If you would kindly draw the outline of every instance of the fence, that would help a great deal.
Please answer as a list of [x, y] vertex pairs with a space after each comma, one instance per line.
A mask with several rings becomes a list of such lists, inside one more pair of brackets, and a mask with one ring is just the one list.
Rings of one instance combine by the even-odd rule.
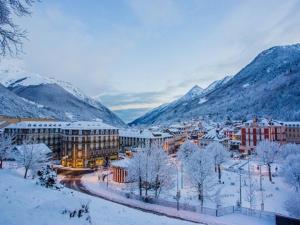
[[256, 217], [270, 219], [276, 220], [275, 219], [276, 214], [272, 212], [264, 211], [253, 209], [242, 207], [234, 207], [234, 212], [240, 213], [244, 215]]
[[[230, 215], [228, 214], [238, 213], [249, 216], [270, 219], [275, 220], [275, 213], [242, 207], [229, 206], [225, 207], [219, 207], [216, 209], [211, 208], [207, 207], [202, 207], [198, 205], [193, 205], [186, 203], [179, 203], [179, 209], [192, 212], [196, 212], [208, 215], [220, 217], [221, 216]], [[146, 203], [152, 204], [156, 204], [162, 206], [173, 208], [177, 208], [177, 202], [167, 200], [163, 199], [148, 198]], [[139, 200], [143, 200], [139, 195], [132, 193], [126, 193], [123, 191], [112, 189], [109, 188], [109, 190], [117, 194], [125, 197], [131, 199]]]

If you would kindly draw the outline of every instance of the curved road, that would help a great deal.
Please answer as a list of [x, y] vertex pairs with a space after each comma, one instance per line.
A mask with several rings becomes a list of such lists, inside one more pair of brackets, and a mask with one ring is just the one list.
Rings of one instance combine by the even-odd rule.
[[202, 224], [206, 224], [204, 223], [196, 222], [192, 220], [182, 218], [177, 216], [173, 216], [168, 214], [163, 213], [142, 208], [141, 207], [133, 206], [128, 203], [121, 202], [115, 201], [105, 197], [92, 192], [85, 187], [81, 182], [81, 177], [85, 174], [90, 173], [95, 171], [91, 170], [61, 170], [61, 168], [58, 172], [59, 174], [64, 175], [64, 177], [61, 181], [62, 184], [66, 187], [86, 194], [106, 200], [112, 202], [122, 205], [145, 212], [167, 217], [195, 223]]

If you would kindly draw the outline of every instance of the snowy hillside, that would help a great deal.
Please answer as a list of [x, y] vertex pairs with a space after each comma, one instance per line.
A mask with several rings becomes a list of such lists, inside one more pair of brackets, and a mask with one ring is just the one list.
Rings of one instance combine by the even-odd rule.
[[25, 117], [34, 117], [38, 115], [41, 117], [55, 117], [55, 113], [50, 111], [46, 109], [41, 105], [39, 105], [26, 99], [20, 97], [10, 91], [2, 85], [0, 83], [0, 114], [8, 115], [18, 117], [18, 116]]
[[[47, 224], [65, 225], [69, 224], [76, 225], [85, 225], [89, 224], [100, 225], [136, 225], [140, 224], [157, 225], [172, 225], [176, 224], [191, 225], [191, 223], [143, 212], [80, 193], [69, 189], [65, 189], [61, 191], [57, 191], [45, 188], [37, 185], [34, 180], [25, 180], [15, 172], [16, 171], [4, 170], [0, 170], [0, 220], [0, 224], [11, 225], [49, 225]], [[79, 210], [82, 204], [89, 203], [89, 215], [91, 219], [91, 224], [86, 220], [87, 214], [80, 218], [76, 217], [70, 218], [68, 214], [63, 214], [63, 210]]]
[[270, 116], [276, 119], [285, 120], [300, 120], [300, 114], [300, 44], [285, 46], [277, 46], [264, 51], [238, 73], [233, 77], [225, 77], [223, 80], [212, 83], [202, 94], [188, 101], [184, 101], [176, 100], [177, 104], [171, 103], [150, 112], [132, 122], [131, 125], [146, 125], [186, 120], [202, 116], [206, 116], [216, 120], [224, 119], [228, 116], [234, 119], [246, 119], [251, 118], [255, 115], [260, 116]]
[[[64, 81], [60, 81], [53, 78], [49, 78], [36, 74], [15, 70], [2, 70], [0, 73], [0, 82], [12, 92], [26, 100], [29, 103], [42, 107], [46, 110], [55, 118], [61, 120], [102, 120], [109, 124], [117, 126], [124, 126], [124, 122], [108, 109], [99, 102], [87, 96], [80, 90], [69, 83]], [[0, 113], [10, 115], [8, 110], [6, 111], [1, 111]], [[40, 116], [40, 114], [34, 114], [31, 116]]]

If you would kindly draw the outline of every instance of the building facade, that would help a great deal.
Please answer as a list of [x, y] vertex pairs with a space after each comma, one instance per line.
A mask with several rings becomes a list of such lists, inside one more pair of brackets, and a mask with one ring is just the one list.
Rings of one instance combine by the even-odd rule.
[[148, 130], [120, 130], [120, 135], [119, 133], [120, 139], [120, 148], [123, 150], [127, 148], [150, 148], [155, 145], [162, 146], [167, 152], [169, 149], [169, 143], [171, 139], [173, 136], [168, 133], [162, 132], [155, 132]]
[[300, 122], [285, 122], [283, 123], [286, 129], [286, 139], [287, 143], [291, 143], [300, 144]]
[[118, 129], [108, 125], [102, 123], [92, 122], [77, 122], [66, 126], [62, 130], [62, 153], [61, 157], [62, 165], [69, 167], [91, 167], [91, 168], [107, 164], [111, 160], [118, 159], [119, 139], [119, 133]]
[[18, 123], [10, 125], [4, 128], [4, 133], [12, 136], [16, 145], [20, 145], [24, 143], [30, 144], [31, 143], [43, 143], [47, 145], [53, 152], [53, 159], [60, 159], [60, 151], [62, 146], [61, 135], [61, 129], [68, 123], [62, 122], [36, 121], [24, 121]]
[[38, 121], [25, 122], [21, 122], [7, 126], [4, 130], [4, 133], [13, 136], [15, 144], [20, 145], [26, 143], [44, 143], [52, 150], [54, 159], [61, 160], [61, 165], [69, 167], [94, 167], [103, 165], [109, 161], [118, 158], [119, 142], [119, 133], [117, 128], [108, 125], [101, 122], [60, 122]]
[[253, 122], [248, 122], [242, 127], [241, 128], [241, 140], [240, 151], [243, 153], [249, 153], [254, 150], [258, 143], [265, 140], [278, 142], [282, 144], [286, 143], [286, 127], [284, 126], [280, 123], [275, 121], [263, 119], [263, 120], [259, 122], [256, 120], [251, 121]]

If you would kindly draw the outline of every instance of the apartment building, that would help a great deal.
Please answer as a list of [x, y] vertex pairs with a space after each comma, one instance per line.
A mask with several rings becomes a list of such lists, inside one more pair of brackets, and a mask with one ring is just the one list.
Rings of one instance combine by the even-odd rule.
[[172, 137], [173, 137], [171, 134], [164, 132], [145, 130], [135, 130], [131, 129], [133, 130], [121, 130], [119, 131], [120, 141], [120, 147], [123, 151], [127, 148], [148, 148], [154, 146], [152, 145], [157, 145], [162, 146], [167, 152], [171, 146], [170, 144], [169, 146]]
[[300, 144], [300, 122], [283, 122], [284, 127], [285, 125], [286, 135], [286, 141], [287, 143], [291, 143]]
[[240, 151], [243, 153], [248, 153], [254, 150], [258, 143], [261, 141], [265, 140], [274, 141], [278, 142], [282, 144], [286, 143], [286, 127], [282, 125], [282, 123], [273, 120], [263, 119], [259, 121], [256, 119], [252, 120], [254, 121], [247, 121], [241, 128], [241, 140]]

